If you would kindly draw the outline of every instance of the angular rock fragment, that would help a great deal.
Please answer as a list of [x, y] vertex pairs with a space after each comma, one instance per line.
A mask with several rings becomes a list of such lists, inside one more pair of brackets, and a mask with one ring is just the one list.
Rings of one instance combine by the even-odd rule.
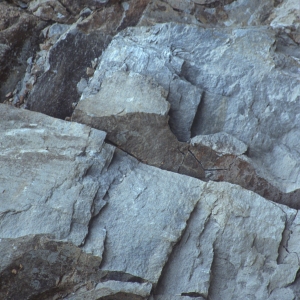
[[[140, 164], [137, 168], [125, 176], [121, 183], [109, 190], [107, 199], [108, 205], [95, 220], [90, 230], [100, 230], [97, 228], [106, 227], [107, 235], [105, 242], [105, 255], [101, 269], [129, 273], [155, 284], [159, 278], [163, 267], [173, 246], [180, 237], [192, 210], [200, 198], [204, 183], [193, 178], [160, 170], [156, 168]], [[165, 186], [171, 187], [166, 191]]]
[[199, 135], [194, 137], [190, 141], [192, 145], [199, 144], [209, 147], [218, 153], [223, 154], [227, 154], [240, 155], [244, 154], [247, 150], [247, 145], [241, 141], [230, 135], [225, 132], [219, 132], [219, 133], [208, 135]]
[[197, 19], [191, 12], [195, 10], [195, 4], [191, 1], [181, 1], [173, 0], [165, 1], [156, 0], [149, 2], [146, 8], [142, 15], [138, 25], [143, 26], [150, 26], [159, 23], [175, 22], [187, 24], [193, 24], [202, 25]]
[[[299, 267], [299, 218], [295, 210], [266, 200], [254, 193], [228, 183], [203, 182], [195, 178], [169, 172], [143, 164], [119, 150], [104, 143], [105, 133], [80, 124], [54, 119], [45, 115], [0, 105], [2, 128], [1, 152], [0, 213], [0, 251], [11, 255], [3, 256], [0, 266], [1, 292], [13, 299], [23, 291], [24, 299], [35, 297], [63, 297], [67, 299], [108, 299], [112, 297], [116, 299], [146, 299], [153, 292], [152, 299], [184, 299], [191, 298], [231, 299], [237, 294], [244, 299], [253, 294], [257, 299], [273, 299], [277, 295], [284, 295], [285, 299], [293, 299], [299, 296], [296, 278]], [[132, 74], [134, 80], [146, 79], [140, 75]], [[130, 76], [124, 72], [119, 79]], [[169, 107], [165, 101], [162, 107]]]
[[[168, 113], [170, 105], [166, 100], [167, 92], [153, 80], [149, 77], [132, 72], [124, 72], [118, 71], [103, 79], [101, 88], [98, 92], [89, 94], [79, 102], [71, 119], [108, 132], [108, 139], [143, 162], [169, 170], [177, 172], [183, 161], [184, 152], [186, 152], [187, 146], [177, 141], [174, 135], [170, 132], [168, 124]], [[185, 165], [194, 169], [193, 174], [199, 173], [197, 178], [202, 171], [195, 160], [190, 161]], [[115, 87], [120, 87], [119, 91]]]
[[109, 39], [106, 35], [98, 32], [93, 32], [89, 34], [82, 33], [77, 27], [72, 27], [67, 30], [51, 48], [47, 55], [46, 64], [37, 81], [33, 87], [28, 97], [26, 104], [30, 110], [41, 112], [51, 116], [64, 119], [65, 117], [70, 116], [73, 110], [72, 103], [77, 102], [79, 97], [77, 90], [77, 84], [82, 77], [87, 78], [86, 69], [96, 57], [98, 57], [106, 46]]
[[74, 21], [74, 19], [71, 19], [72, 16], [68, 10], [57, 0], [34, 0], [36, 1], [31, 1], [29, 4], [28, 10], [29, 10], [36, 16], [44, 20], [49, 21], [47, 20], [52, 20], [56, 22], [61, 22], [65, 23]]
[[0, 246], [1, 252], [7, 254], [1, 256], [0, 265], [0, 295], [1, 299], [31, 299], [35, 298], [42, 299], [48, 299], [51, 297], [62, 297], [69, 293], [75, 292], [80, 286], [86, 286], [86, 282], [100, 281], [104, 275], [98, 271], [102, 259], [85, 253], [79, 248], [70, 243], [52, 240], [54, 237], [50, 235], [28, 235], [28, 236], [16, 238], [1, 238]]

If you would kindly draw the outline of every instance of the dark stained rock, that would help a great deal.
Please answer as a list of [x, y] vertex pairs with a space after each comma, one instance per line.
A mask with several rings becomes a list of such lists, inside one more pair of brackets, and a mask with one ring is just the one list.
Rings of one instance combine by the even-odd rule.
[[[26, 100], [26, 108], [35, 111], [41, 112], [54, 117], [64, 119], [72, 114], [75, 105], [78, 101], [80, 96], [80, 92], [78, 92], [77, 85], [80, 80], [88, 80], [89, 75], [86, 74], [87, 68], [94, 68], [93, 63], [102, 53], [109, 43], [114, 34], [128, 26], [136, 25], [148, 1], [132, 1], [121, 4], [112, 2], [106, 7], [101, 4], [101, 9], [94, 11], [84, 19], [80, 20], [66, 31], [59, 34], [54, 43], [45, 41], [43, 47], [48, 53], [40, 53], [45, 61], [42, 71], [37, 76], [34, 74], [35, 70], [31, 69], [31, 76], [32, 88]], [[74, 7], [70, 10], [78, 13], [78, 8]], [[67, 1], [66, 7], [72, 4]], [[95, 9], [93, 5], [90, 6]]]
[[0, 2], [0, 103], [4, 102], [7, 94], [14, 91], [18, 83], [24, 76], [26, 70], [28, 58], [33, 56], [38, 49], [38, 45], [40, 40], [39, 36], [41, 31], [47, 24], [47, 23], [34, 16], [30, 15], [25, 11], [20, 9], [5, 2]]
[[100, 32], [94, 32], [86, 34], [75, 28], [71, 28], [51, 49], [48, 55], [48, 62], [49, 66], [45, 72], [38, 79], [27, 99], [27, 107], [31, 110], [41, 112], [51, 116], [63, 119], [71, 114], [73, 110], [72, 103], [77, 102], [80, 95], [77, 93], [77, 84], [82, 77], [87, 79], [86, 68], [91, 66], [91, 61], [100, 56], [102, 52], [110, 41], [110, 37]]

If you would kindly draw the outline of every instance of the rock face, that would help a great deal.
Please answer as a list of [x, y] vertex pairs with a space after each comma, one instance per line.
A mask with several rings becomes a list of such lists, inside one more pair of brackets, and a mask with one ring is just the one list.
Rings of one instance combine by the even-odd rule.
[[287, 295], [285, 299], [294, 299], [295, 295], [292, 287], [285, 288], [295, 280], [299, 265], [297, 256], [299, 239], [297, 211], [268, 201], [254, 193], [237, 186], [226, 183], [206, 183], [194, 178], [166, 171], [140, 163], [114, 147], [104, 143], [105, 133], [80, 124], [63, 121], [32, 112], [21, 111], [1, 104], [2, 135], [1, 148], [1, 161], [3, 178], [1, 182], [1, 251], [13, 248], [11, 256], [2, 256], [1, 269], [1, 293], [15, 300], [24, 288], [24, 298], [40, 295], [48, 299], [59, 292], [68, 299], [78, 299], [95, 295], [97, 300], [113, 294], [116, 299], [124, 299], [122, 295], [132, 294], [133, 299], [144, 299], [153, 293], [152, 299], [164, 299], [173, 295], [207, 297], [214, 299], [231, 299], [237, 294], [244, 298], [251, 294], [260, 299], [269, 299], [278, 294]]
[[[88, 1], [92, 3], [65, 1], [67, 5], [63, 6], [56, 0], [58, 6], [49, 5], [48, 1], [34, 1], [30, 3], [29, 9], [35, 10], [35, 15], [39, 15], [43, 19], [49, 18], [57, 22], [68, 23], [80, 12], [79, 8], [88, 5], [89, 9], [81, 10], [80, 17], [73, 25], [60, 27], [53, 25], [48, 30], [44, 30], [45, 39], [38, 57], [35, 61], [28, 75], [27, 84], [33, 82], [34, 84], [26, 102], [27, 108], [36, 111], [45, 113], [51, 116], [63, 119], [71, 116], [74, 106], [79, 99], [81, 93], [81, 89], [78, 90], [78, 82], [80, 81], [84, 84], [92, 74], [87, 70], [93, 71], [97, 63], [97, 59], [102, 53], [109, 43], [113, 35], [120, 30], [130, 25], [135, 25], [142, 8], [146, 5], [146, 2], [136, 0], [131, 3], [127, 10], [121, 4], [115, 3], [104, 9], [104, 4], [108, 1]], [[53, 16], [54, 12], [48, 12], [48, 7], [55, 11], [55, 15], [59, 15], [59, 18]], [[64, 12], [60, 12], [60, 8], [64, 8]], [[92, 11], [92, 9], [99, 8], [99, 10]], [[73, 12], [69, 18], [69, 11]], [[46, 17], [42, 17], [45, 13]], [[61, 17], [61, 21], [57, 20]]]
[[44, 21], [28, 13], [6, 3], [1, 1], [0, 4], [0, 103], [4, 102], [5, 95], [8, 95], [7, 100], [8, 100], [13, 96], [8, 94], [14, 91], [18, 82], [22, 80], [27, 66], [27, 59], [35, 54], [38, 48], [39, 38], [39, 32], [47, 25]]
[[13, 0], [0, 2], [0, 102], [0, 175], [0, 288], [0, 299], [148, 299], [153, 300], [222, 299], [300, 299], [299, 264], [300, 221], [298, 211], [300, 207], [299, 147], [300, 53], [300, 8], [296, 0], [264, 1], [234, 0], [223, 1], [197, 0], [135, 0], [123, 1]]
[[[169, 92], [168, 99], [171, 105], [170, 114], [170, 127], [179, 140], [187, 141], [192, 136], [217, 133], [223, 131], [239, 139], [249, 147], [248, 155], [261, 175], [284, 192], [290, 192], [299, 188], [298, 175], [298, 158], [294, 157], [293, 151], [297, 138], [297, 115], [300, 91], [297, 77], [291, 69], [284, 71], [285, 68], [280, 61], [284, 60], [288, 64], [292, 64], [294, 60], [276, 41], [275, 32], [267, 28], [223, 29], [205, 29], [195, 26], [170, 23], [150, 27], [141, 27], [126, 30], [116, 36], [101, 59], [98, 69], [82, 98], [100, 88], [102, 78], [121, 68], [149, 76]], [[190, 120], [180, 110], [179, 101], [183, 110], [187, 109]], [[280, 173], [274, 166], [282, 166]], [[290, 99], [287, 105], [285, 96]], [[174, 122], [177, 127], [171, 127]], [[244, 102], [239, 101], [242, 97]], [[264, 168], [259, 167], [264, 164]]]

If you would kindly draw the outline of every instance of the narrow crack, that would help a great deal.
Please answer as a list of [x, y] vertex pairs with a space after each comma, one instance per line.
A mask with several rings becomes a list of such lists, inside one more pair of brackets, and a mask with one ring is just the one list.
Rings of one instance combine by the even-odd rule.
[[[189, 227], [191, 220], [193, 217], [197, 209], [198, 204], [201, 198], [203, 193], [199, 194], [199, 198], [190, 214], [188, 219], [186, 221], [186, 225], [177, 241], [174, 244], [165, 262], [161, 272], [160, 276], [156, 285], [153, 285], [152, 295], [156, 295], [157, 291], [159, 290], [161, 285], [161, 281], [167, 276], [168, 268], [168, 267], [172, 262], [174, 254], [175, 253], [185, 234]], [[183, 242], [186, 243], [189, 237], [188, 235], [188, 238]]]
[[202, 297], [203, 299], [207, 299], [202, 293], [192, 292], [184, 292], [186, 293], [181, 293], [181, 296], [187, 296], [193, 298], [197, 298]]
[[197, 158], [189, 148], [188, 151], [199, 164], [202, 169], [202, 170], [206, 171], [202, 164], [203, 163], [199, 160]]

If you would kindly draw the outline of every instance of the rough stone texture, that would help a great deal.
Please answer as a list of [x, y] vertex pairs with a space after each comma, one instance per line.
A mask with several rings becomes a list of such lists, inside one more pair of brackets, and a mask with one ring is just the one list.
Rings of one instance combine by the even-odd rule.
[[[106, 208], [92, 224], [91, 231], [96, 230], [100, 227], [105, 227], [107, 231], [107, 237], [105, 241], [105, 255], [101, 268], [105, 270], [111, 270], [129, 273], [155, 284], [158, 280], [162, 270], [174, 243], [176, 243], [185, 227], [186, 223], [195, 204], [199, 200], [204, 183], [193, 178], [166, 172], [159, 174], [156, 168], [140, 165], [126, 176], [122, 182], [109, 190], [107, 200], [109, 204]], [[169, 190], [163, 189], [166, 185], [170, 186]], [[144, 236], [149, 234], [150, 239]], [[131, 243], [126, 243], [129, 239]]]
[[[169, 110], [169, 103], [165, 100], [167, 92], [149, 78], [140, 75], [136, 73], [129, 73], [121, 72], [119, 73], [114, 73], [112, 77], [106, 78], [103, 82], [103, 87], [98, 94], [93, 95], [89, 98], [85, 99], [78, 104], [77, 109], [92, 116], [103, 117], [116, 115], [123, 116], [127, 114], [140, 113], [161, 115], [164, 119], [167, 115]], [[120, 85], [121, 89], [117, 91], [112, 88]]]
[[225, 132], [220, 132], [215, 134], [207, 135], [198, 135], [191, 139], [191, 143], [192, 145], [199, 144], [206, 146], [221, 154], [227, 154], [240, 155], [244, 154], [247, 150], [247, 145], [234, 137], [230, 135]]
[[[170, 125], [174, 122], [180, 129], [188, 116], [193, 122], [191, 131], [194, 136], [200, 134], [211, 134], [223, 131], [244, 142], [248, 147], [248, 155], [252, 160], [258, 173], [273, 185], [283, 192], [291, 192], [299, 189], [299, 156], [296, 151], [298, 136], [298, 99], [300, 93], [296, 69], [287, 66], [297, 66], [296, 53], [297, 46], [289, 48], [292, 53], [287, 53], [287, 43], [294, 43], [285, 35], [277, 39], [276, 34], [272, 29], [264, 28], [226, 29], [203, 29], [196, 26], [175, 24], [171, 23], [151, 27], [131, 28], [116, 36], [101, 58], [98, 69], [89, 85], [83, 93], [82, 100], [99, 91], [103, 78], [115, 71], [123, 69], [151, 77], [169, 93], [167, 99], [171, 103], [170, 116]], [[179, 113], [182, 123], [177, 118], [172, 118], [172, 108], [177, 111], [173, 104], [178, 99], [190, 107], [188, 103], [193, 99], [179, 83], [186, 87], [199, 88], [199, 95], [203, 92], [200, 104], [183, 115]], [[179, 129], [171, 126], [172, 131], [180, 138]], [[171, 90], [176, 86], [176, 92]]]
[[[167, 92], [153, 80], [146, 76], [131, 72], [127, 73], [125, 71], [112, 73], [111, 76], [104, 79], [100, 91], [94, 94], [90, 94], [79, 102], [72, 117], [72, 120], [87, 124], [95, 128], [99, 128], [108, 132], [108, 139], [143, 162], [169, 170], [177, 172], [183, 161], [183, 153], [187, 151], [187, 145], [180, 143], [170, 131], [168, 125], [168, 113], [170, 104], [166, 100]], [[185, 164], [186, 168], [190, 167], [195, 177], [200, 177], [203, 171], [194, 158], [192, 161]], [[116, 86], [121, 86], [120, 91], [115, 89]], [[99, 74], [95, 74], [93, 79], [98, 78]]]
[[299, 151], [299, 77], [300, 7], [297, 0], [154, 0], [104, 1], [36, 0], [0, 1], [0, 102], [87, 124], [91, 126], [55, 119], [41, 114], [0, 105], [0, 252], [0, 299], [123, 299], [180, 300], [195, 299], [275, 299], [279, 300], [300, 299], [299, 258], [300, 217], [297, 210], [300, 206]]
[[91, 66], [91, 61], [98, 57], [109, 41], [109, 39], [106, 35], [99, 32], [93, 32], [89, 34], [82, 33], [77, 27], [72, 26], [64, 33], [60, 37], [47, 54], [44, 69], [40, 71], [37, 81], [34, 85], [27, 99], [26, 106], [32, 110], [42, 112], [51, 116], [64, 119], [65, 117], [70, 116], [73, 110], [72, 104], [77, 102], [79, 97], [77, 90], [77, 84], [81, 78], [89, 78], [86, 74], [86, 68]]
[[124, 282], [111, 281], [107, 281], [102, 283], [98, 283], [92, 290], [88, 291], [85, 287], [77, 290], [75, 295], [69, 295], [63, 299], [76, 300], [102, 299], [131, 300], [139, 300], [146, 299], [150, 294], [152, 286], [150, 283], [146, 283]]
[[[90, 220], [94, 213], [98, 213], [103, 201], [97, 194], [101, 184], [88, 174], [91, 169], [100, 174], [109, 164], [113, 154], [113, 147], [103, 144], [105, 133], [79, 124], [66, 122], [26, 111], [21, 112], [1, 104], [1, 152], [0, 156], [1, 162], [1, 208], [1, 219], [0, 230], [2, 238], [15, 238], [29, 234], [38, 234], [53, 233], [57, 239], [69, 240], [76, 246], [83, 244], [86, 237]], [[104, 183], [102, 188], [106, 189]], [[52, 221], [48, 222], [50, 216]]]
[[[202, 297], [212, 299], [269, 299], [296, 299], [291, 288], [284, 288], [294, 280], [299, 267], [298, 254], [289, 252], [294, 250], [293, 243], [288, 241], [292, 236], [292, 228], [299, 225], [296, 211], [268, 202], [253, 193], [226, 183], [210, 183], [205, 187], [205, 192], [201, 198], [191, 216], [186, 230], [180, 242], [176, 246], [164, 270], [162, 278], [153, 294], [161, 296], [153, 299], [164, 299], [164, 295], [186, 295]], [[287, 268], [287, 263], [294, 259], [294, 264]], [[286, 240], [281, 243], [282, 237], [287, 234]], [[252, 209], [259, 206], [259, 210]]]
[[0, 2], [0, 103], [5, 102], [3, 101], [8, 100], [13, 96], [5, 97], [9, 92], [14, 92], [19, 81], [23, 78], [27, 65], [27, 59], [37, 51], [38, 47], [40, 31], [46, 26], [46, 23], [22, 10], [10, 5], [5, 2]]
[[71, 23], [75, 22], [78, 18], [78, 16], [83, 9], [87, 8], [93, 11], [99, 9], [103, 9], [108, 2], [113, 2], [115, 1], [101, 0], [81, 0], [77, 1], [67, 0], [32, 0], [34, 1], [29, 1], [28, 10], [38, 17], [45, 20], [51, 20], [60, 23]]
[[1, 256], [0, 267], [0, 295], [1, 299], [51, 299], [50, 296], [62, 297], [74, 291], [82, 286], [86, 289], [89, 284], [91, 289], [95, 280], [101, 280], [103, 276], [98, 270], [102, 259], [84, 253], [77, 247], [72, 244], [53, 240], [53, 236], [35, 235], [28, 235], [20, 238], [1, 238], [1, 251], [7, 254]]
[[149, 3], [142, 16], [138, 24], [141, 26], [149, 26], [154, 25], [158, 23], [173, 22], [188, 24], [196, 24], [201, 25], [201, 24], [194, 15], [190, 13], [195, 10], [195, 4], [191, 1], [169, 1], [165, 2], [158, 0], [154, 0]]
[[36, 113], [1, 105], [2, 138], [1, 143], [1, 211], [0, 251], [11, 255], [1, 257], [1, 293], [10, 299], [18, 299], [21, 292], [24, 299], [62, 297], [70, 299], [147, 299], [152, 292], [151, 299], [186, 299], [192, 297], [199, 299], [228, 299], [253, 297], [257, 299], [294, 299], [300, 295], [296, 277], [299, 267], [299, 236], [300, 220], [296, 210], [276, 204], [238, 186], [227, 183], [204, 182], [191, 177], [161, 170], [144, 164], [103, 142], [106, 133], [79, 124], [58, 120]]
[[[45, 31], [45, 40], [41, 47], [39, 58], [35, 60], [33, 66], [29, 66], [28, 78], [24, 78], [24, 85], [30, 86], [30, 92], [26, 100], [26, 107], [32, 110], [44, 113], [48, 115], [63, 119], [70, 117], [76, 104], [79, 99], [81, 91], [77, 89], [77, 85], [80, 80], [87, 81], [89, 76], [86, 72], [88, 67], [92, 72], [97, 64], [97, 59], [110, 41], [112, 36], [117, 32], [128, 26], [136, 25], [148, 1], [135, 1], [122, 5], [118, 3], [110, 2], [107, 7], [103, 7], [106, 2], [93, 1], [77, 3], [73, 1], [53, 1], [56, 5], [49, 3], [52, 1], [32, 1], [29, 7], [35, 14], [46, 20], [50, 19], [57, 22], [68, 23], [74, 21], [74, 14], [79, 13], [79, 8], [87, 5], [91, 10], [82, 11], [80, 19], [66, 30], [61, 30], [51, 34]], [[64, 12], [60, 11], [62, 6]]]

